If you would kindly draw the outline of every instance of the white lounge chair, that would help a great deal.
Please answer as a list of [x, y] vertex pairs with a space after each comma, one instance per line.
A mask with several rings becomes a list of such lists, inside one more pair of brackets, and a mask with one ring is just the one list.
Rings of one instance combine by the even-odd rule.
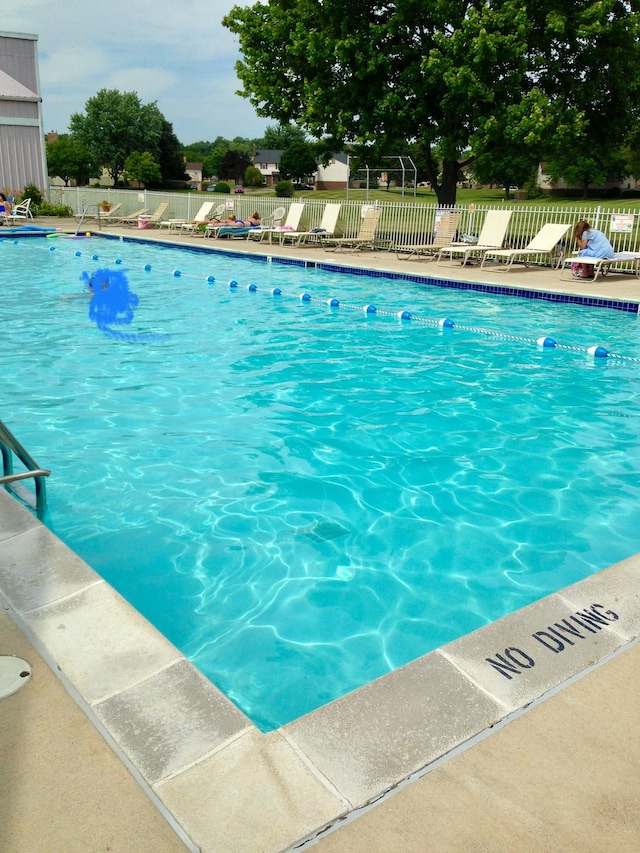
[[[576, 253], [563, 258], [560, 271], [560, 279], [573, 278], [572, 273], [568, 276], [563, 275], [566, 269], [571, 273], [571, 265], [574, 263], [583, 263], [593, 267], [594, 272], [593, 277], [590, 281], [595, 281], [601, 273], [604, 277], [613, 272], [618, 272], [623, 275], [626, 268], [637, 277], [640, 276], [640, 253], [630, 252], [616, 252], [613, 258], [591, 258], [587, 256], [581, 256]], [[612, 271], [612, 267], [617, 268]]]
[[414, 244], [409, 244], [396, 246], [396, 254], [399, 260], [408, 260], [415, 256], [424, 256], [430, 259], [434, 259], [439, 251], [445, 247], [453, 244], [458, 231], [460, 220], [460, 213], [453, 211], [445, 211], [436, 226], [436, 231], [434, 239], [430, 243]]
[[342, 249], [346, 249], [357, 250], [365, 248], [374, 249], [376, 244], [376, 231], [381, 213], [381, 208], [375, 208], [371, 207], [366, 209], [363, 217], [361, 226], [358, 234], [352, 237], [330, 237], [323, 241], [324, 248], [328, 251], [338, 251]]
[[34, 219], [30, 209], [31, 198], [27, 198], [26, 200], [15, 205], [10, 213], [5, 212], [2, 214], [4, 221], [8, 224], [20, 220]]
[[114, 220], [119, 224], [137, 224], [138, 217], [147, 214], [149, 208], [141, 208], [126, 216], [118, 217]]
[[489, 210], [486, 215], [476, 243], [452, 243], [440, 249], [436, 254], [438, 265], [442, 262], [443, 258], [448, 257], [451, 263], [455, 255], [461, 258], [461, 265], [465, 265], [471, 256], [480, 257], [492, 249], [502, 249], [506, 236], [507, 229], [513, 212], [509, 210]]
[[186, 221], [181, 223], [180, 228], [181, 231], [197, 231], [199, 225], [206, 224], [211, 217], [215, 202], [204, 202], [195, 216], [192, 221]]
[[515, 259], [523, 259], [526, 267], [531, 259], [537, 257], [545, 257], [556, 260], [553, 266], [558, 267], [562, 264], [564, 254], [559, 246], [560, 242], [571, 226], [568, 224], [546, 223], [530, 242], [524, 248], [504, 249], [491, 249], [484, 253], [481, 265], [482, 269], [489, 258], [504, 262], [503, 272], [509, 271]]
[[320, 242], [326, 239], [332, 238], [335, 234], [339, 215], [341, 208], [341, 203], [326, 203], [320, 224], [318, 228], [307, 231], [280, 232], [280, 243], [285, 246], [287, 242], [293, 245], [300, 245], [307, 242]]
[[291, 232], [297, 231], [305, 205], [303, 202], [294, 202], [290, 205], [284, 225], [262, 228], [254, 228], [248, 235], [248, 239], [262, 241], [267, 237], [272, 243], [274, 234], [278, 236], [280, 232], [287, 231]]
[[114, 205], [107, 211], [103, 211], [99, 205], [96, 206], [96, 213], [90, 213], [86, 210], [81, 214], [75, 214], [75, 218], [81, 221], [83, 220], [94, 219], [103, 222], [115, 221], [117, 218], [116, 214], [124, 204], [122, 202]]

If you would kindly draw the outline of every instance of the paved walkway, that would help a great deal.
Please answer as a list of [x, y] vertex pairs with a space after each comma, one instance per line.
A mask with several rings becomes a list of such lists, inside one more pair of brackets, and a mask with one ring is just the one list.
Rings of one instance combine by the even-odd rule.
[[[274, 756], [304, 754], [304, 766], [325, 782], [332, 777], [316, 751], [313, 733], [294, 723], [280, 737], [262, 736], [258, 753], [247, 751], [256, 736], [234, 717], [222, 748], [215, 747], [193, 765], [190, 786], [174, 785], [177, 771], [154, 764], [165, 747], [157, 730], [153, 752], [136, 765], [124, 756], [121, 744], [133, 740], [129, 755], [136, 755], [136, 735], [145, 722], [133, 703], [114, 705], [111, 696], [92, 696], [94, 684], [82, 670], [82, 661], [96, 651], [82, 644], [88, 626], [73, 634], [74, 611], [57, 606], [74, 598], [72, 586], [87, 598], [105, 585], [81, 573], [74, 560], [54, 543], [40, 544], [40, 528], [30, 519], [14, 524], [13, 509], [0, 501], [0, 654], [20, 656], [31, 664], [33, 675], [20, 691], [0, 701], [0, 849], [5, 853], [99, 853], [159, 853], [198, 848], [226, 853], [273, 853], [296, 846], [295, 835], [286, 844], [275, 830], [291, 818], [292, 825], [308, 829], [297, 836], [298, 842], [314, 837], [309, 827], [324, 827], [335, 810], [324, 793], [320, 796], [290, 757], [291, 778], [273, 777]], [[638, 708], [640, 704], [640, 648], [633, 641], [640, 633], [640, 560], [634, 558], [600, 582], [598, 577], [586, 595], [609, 594], [606, 604], [624, 611], [627, 623], [600, 653], [605, 662], [596, 669], [589, 669], [590, 652], [552, 695], [523, 713], [518, 712], [473, 737], [472, 748], [457, 748], [448, 760], [436, 760], [430, 773], [402, 784], [372, 807], [341, 808], [350, 815], [308, 847], [326, 852], [409, 853], [416, 851], [542, 853], [566, 849], [623, 853], [640, 849]], [[636, 300], [640, 297], [637, 279], [614, 277], [597, 282], [559, 282], [557, 272], [530, 270], [509, 275], [508, 286]], [[398, 262], [388, 253], [338, 257], [341, 263], [435, 273], [434, 264]], [[74, 565], [62, 580], [67, 586], [53, 595], [54, 606], [35, 602], [44, 578], [35, 563], [45, 559], [47, 586], [60, 582], [64, 566]], [[412, 693], [387, 681], [393, 705], [410, 714]], [[501, 272], [464, 268], [464, 280], [507, 283]], [[364, 728], [380, 723], [398, 754], [413, 747], [372, 717]], [[172, 652], [162, 645], [154, 672], [164, 675], [173, 665]], [[368, 748], [358, 759], [375, 775], [387, 772]], [[118, 707], [120, 742], [100, 727]], [[31, 635], [43, 610], [49, 610], [48, 634]], [[334, 802], [345, 802], [345, 790], [364, 783], [345, 777]], [[349, 762], [349, 729], [334, 761]], [[373, 692], [376, 715], [390, 714], [380, 692]], [[223, 753], [217, 776], [204, 776], [204, 768]], [[181, 697], [176, 693], [172, 716], [180, 726]], [[67, 632], [75, 657], [69, 656], [61, 636]], [[50, 653], [40, 654], [42, 637], [49, 636]], [[321, 730], [320, 744], [326, 743], [336, 730]], [[460, 278], [460, 267], [437, 271]], [[464, 649], [458, 649], [458, 667], [464, 667]], [[348, 713], [368, 714], [364, 703]], [[260, 831], [247, 829], [255, 814]], [[479, 706], [489, 690], [474, 693]], [[36, 552], [22, 547], [27, 539]]]

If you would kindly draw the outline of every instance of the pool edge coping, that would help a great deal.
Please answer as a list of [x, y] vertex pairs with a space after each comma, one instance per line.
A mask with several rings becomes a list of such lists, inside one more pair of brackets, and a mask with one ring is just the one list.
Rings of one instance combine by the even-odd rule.
[[[6, 589], [7, 566], [0, 592], [11, 616], [161, 810], [202, 850], [214, 849], [221, 839], [205, 815], [201, 796], [186, 796], [186, 791], [214, 790], [220, 774], [235, 754], [242, 755], [246, 766], [262, 768], [263, 784], [316, 804], [316, 809], [283, 817], [285, 825], [273, 827], [275, 809], [268, 809], [270, 826], [258, 826], [249, 804], [244, 824], [263, 837], [279, 835], [273, 850], [298, 848], [409, 781], [426, 773], [636, 642], [640, 634], [640, 553], [458, 639], [274, 731], [263, 734], [214, 686], [215, 710], [201, 727], [202, 749], [194, 753], [192, 737], [185, 729], [183, 742], [166, 733], [164, 742], [157, 741], [168, 709], [176, 705], [176, 682], [170, 675], [179, 671], [182, 686], [186, 668], [194, 671], [184, 695], [200, 711], [212, 703], [212, 686], [170, 642], [25, 508], [28, 518], [10, 530], [3, 525], [0, 542], [21, 539], [26, 555], [35, 548], [39, 565], [19, 566], [19, 583], [35, 582], [44, 569], [49, 595], [39, 587], [37, 607], [21, 606], [15, 591]], [[109, 617], [135, 623], [139, 641], [159, 651], [163, 659], [151, 661], [148, 669], [100, 696], [87, 687], [86, 672], [93, 683], [101, 680], [105, 661], [102, 636], [97, 638], [92, 659], [85, 644], [59, 646], [50, 627], [60, 621], [60, 612], [82, 615], [82, 630], [105, 619], [104, 608], [82, 598], [99, 587], [109, 595]], [[128, 741], [118, 720], [118, 703], [127, 702], [127, 726], [157, 712], [158, 720], [144, 731], [155, 762], [159, 752], [167, 765], [162, 773], [150, 773], [143, 741]], [[600, 616], [604, 610], [617, 614], [601, 623], [585, 621], [584, 611]], [[104, 718], [105, 702], [115, 707], [115, 718]], [[19, 503], [6, 492], [0, 495], [0, 506], [7, 499]], [[562, 626], [577, 615], [567, 628], [547, 630], [553, 625]], [[533, 666], [532, 645], [541, 655]], [[87, 573], [84, 582], [78, 580], [79, 567]], [[153, 704], [145, 706], [146, 696], [153, 694]], [[55, 563], [42, 566], [56, 552]]]

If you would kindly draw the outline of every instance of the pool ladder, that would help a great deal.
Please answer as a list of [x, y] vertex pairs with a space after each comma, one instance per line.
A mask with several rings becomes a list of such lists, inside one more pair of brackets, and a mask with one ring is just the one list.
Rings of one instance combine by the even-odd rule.
[[[3, 468], [3, 476], [0, 476], [0, 485], [6, 485], [33, 477], [35, 485], [35, 506], [38, 519], [43, 517], [46, 507], [46, 484], [45, 477], [49, 476], [51, 472], [40, 467], [15, 437], [4, 423], [0, 420], [0, 450], [2, 454]], [[13, 473], [13, 454], [17, 457], [27, 469], [25, 472]], [[28, 499], [30, 495], [30, 491], [9, 488], [27, 503], [31, 503]]]

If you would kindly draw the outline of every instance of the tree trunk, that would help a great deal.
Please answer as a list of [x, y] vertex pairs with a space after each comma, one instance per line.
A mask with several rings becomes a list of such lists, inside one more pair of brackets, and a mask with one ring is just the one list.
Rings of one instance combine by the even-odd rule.
[[459, 165], [458, 160], [447, 160], [445, 159], [442, 164], [442, 179], [439, 185], [434, 187], [437, 197], [439, 206], [451, 206], [456, 204], [456, 198], [457, 184], [459, 172]]

